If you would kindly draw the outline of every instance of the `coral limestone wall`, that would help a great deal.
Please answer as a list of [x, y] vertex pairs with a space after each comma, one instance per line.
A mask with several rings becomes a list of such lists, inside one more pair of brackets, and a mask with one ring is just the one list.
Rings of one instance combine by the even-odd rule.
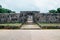
[[[2, 13], [4, 14], [0, 13], [0, 23], [7, 23], [12, 22], [10, 23], [19, 22], [23, 22], [27, 21], [28, 16], [27, 15], [29, 14], [23, 13]], [[34, 13], [36, 14], [32, 15], [33, 19], [38, 22], [42, 22], [51, 23], [60, 23], [60, 13], [53, 14], [47, 13]]]

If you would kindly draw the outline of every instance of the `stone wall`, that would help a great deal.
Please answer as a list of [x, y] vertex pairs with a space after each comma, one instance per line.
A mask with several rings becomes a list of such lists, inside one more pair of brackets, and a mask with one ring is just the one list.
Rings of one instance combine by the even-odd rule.
[[18, 23], [23, 22], [24, 22], [25, 16], [23, 14], [17, 13], [3, 13], [5, 14], [0, 13], [0, 23], [13, 23], [20, 22]]
[[[11, 23], [9, 22], [13, 23], [18, 22], [23, 22], [27, 21], [27, 17], [28, 18], [26, 14], [24, 13], [3, 13], [5, 14], [0, 13], [0, 23]], [[60, 23], [60, 13], [53, 14], [47, 13], [37, 13], [39, 14], [35, 13], [36, 14], [32, 15], [34, 18], [34, 20], [41, 23], [41, 22], [50, 23]]]
[[47, 13], [41, 13], [37, 14], [37, 12], [34, 16], [36, 21], [42, 23], [40, 22], [51, 23], [60, 23], [60, 13], [53, 14]]

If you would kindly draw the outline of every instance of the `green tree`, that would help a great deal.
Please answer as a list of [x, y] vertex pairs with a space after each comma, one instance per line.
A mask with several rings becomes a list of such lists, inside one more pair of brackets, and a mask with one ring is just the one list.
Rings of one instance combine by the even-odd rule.
[[1, 4], [0, 7], [1, 8], [2, 8]]
[[7, 9], [3, 8], [0, 8], [0, 13], [10, 13], [11, 11]]
[[1, 4], [0, 6], [0, 13], [15, 13], [15, 11], [12, 11], [8, 9], [2, 8]]
[[11, 13], [12, 11], [8, 9], [6, 9], [6, 13]]
[[57, 13], [57, 11], [55, 10], [49, 10], [49, 13]]
[[2, 8], [0, 8], [0, 13], [2, 13]]
[[4, 8], [0, 8], [0, 13], [5, 13], [5, 9]]
[[57, 13], [60, 13], [60, 8], [57, 8]]

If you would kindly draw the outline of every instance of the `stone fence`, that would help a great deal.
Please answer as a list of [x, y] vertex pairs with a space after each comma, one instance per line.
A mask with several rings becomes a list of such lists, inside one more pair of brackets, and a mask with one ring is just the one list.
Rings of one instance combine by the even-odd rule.
[[[18, 22], [22, 22], [27, 21], [27, 17], [28, 19], [27, 15], [20, 13], [0, 13], [0, 23], [11, 23], [9, 22], [13, 23]], [[42, 22], [51, 23], [60, 23], [60, 13], [53, 14], [47, 13], [37, 13], [39, 14], [35, 13], [35, 14], [31, 16], [34, 16], [34, 20], [38, 22]]]
[[25, 16], [19, 13], [0, 13], [0, 23], [14, 23], [19, 22], [17, 23], [24, 22], [26, 18], [25, 17]]
[[42, 23], [40, 22], [51, 23], [60, 23], [60, 13], [50, 14], [52, 13], [41, 13], [37, 14], [37, 12], [34, 16], [35, 21], [39, 22]]

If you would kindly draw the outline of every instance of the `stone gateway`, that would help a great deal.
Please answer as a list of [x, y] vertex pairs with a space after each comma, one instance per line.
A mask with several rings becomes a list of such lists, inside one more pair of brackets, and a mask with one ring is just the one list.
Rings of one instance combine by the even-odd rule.
[[44, 23], [42, 22], [47, 23], [60, 23], [60, 13], [54, 13], [56, 14], [50, 13], [40, 13], [40, 11], [22, 11], [19, 13], [0, 13], [0, 23], [13, 23], [20, 22], [18, 23], [25, 22], [26, 22], [31, 15], [31, 19], [32, 18], [34, 19], [31, 21], [36, 22]]

